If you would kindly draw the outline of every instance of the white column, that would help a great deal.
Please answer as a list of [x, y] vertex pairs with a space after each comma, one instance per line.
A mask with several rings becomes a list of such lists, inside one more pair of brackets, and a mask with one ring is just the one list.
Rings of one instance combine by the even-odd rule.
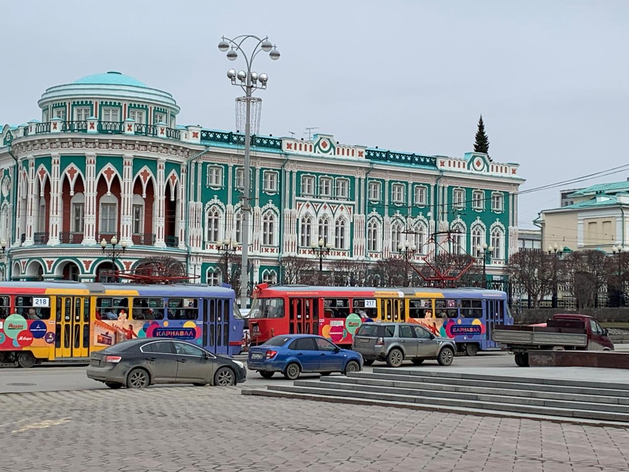
[[18, 185], [17, 196], [17, 200], [14, 204], [16, 205], [15, 225], [14, 246], [18, 246], [21, 245], [21, 236], [25, 229], [22, 224], [22, 216], [26, 210], [26, 202], [27, 188], [23, 188], [22, 170], [22, 166], [18, 164], [17, 173], [12, 180], [14, 185]]
[[158, 160], [157, 181], [157, 191], [156, 206], [154, 216], [154, 232], [156, 235], [155, 247], [166, 247], [165, 242], [165, 230], [164, 226], [165, 222], [165, 159], [161, 158]]
[[39, 198], [39, 193], [37, 190], [35, 171], [35, 161], [33, 156], [28, 156], [28, 187], [26, 229], [26, 238], [23, 246], [29, 246], [34, 244], [34, 221], [35, 217], [34, 213], [37, 206], [37, 202]]
[[187, 167], [184, 163], [183, 163], [180, 167], [179, 189], [176, 213], [176, 233], [178, 236], [179, 243], [178, 247], [181, 249], [186, 249], [187, 243], [185, 239], [186, 227], [187, 223], [185, 216], [185, 208], [187, 203], [186, 198]]
[[50, 214], [49, 227], [49, 234], [48, 245], [56, 245], [60, 243], [59, 233], [62, 225], [61, 214], [61, 208], [62, 204], [61, 195], [60, 170], [60, 155], [57, 153], [53, 153], [51, 163], [51, 183], [50, 206], [49, 210]]
[[97, 244], [96, 237], [96, 217], [97, 213], [96, 208], [96, 184], [96, 153], [86, 153], [85, 186], [86, 184], [85, 195], [85, 219], [83, 245], [92, 245]]
[[123, 166], [122, 191], [120, 196], [121, 202], [121, 215], [120, 236], [119, 238], [120, 242], [125, 241], [127, 245], [132, 244], [132, 229], [133, 217], [132, 213], [133, 195], [133, 154], [124, 154], [123, 159]]

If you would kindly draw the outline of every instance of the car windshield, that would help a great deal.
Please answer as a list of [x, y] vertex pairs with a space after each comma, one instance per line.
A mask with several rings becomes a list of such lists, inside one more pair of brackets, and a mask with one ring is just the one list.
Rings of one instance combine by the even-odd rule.
[[285, 336], [277, 336], [273, 338], [272, 338], [265, 343], [264, 344], [264, 345], [271, 346], [283, 346], [289, 339], [289, 337]]
[[280, 318], [284, 317], [284, 300], [280, 298], [254, 298], [251, 309], [249, 313], [249, 319], [272, 318]]
[[358, 336], [373, 337], [378, 337], [378, 326], [376, 325], [369, 324], [365, 324], [360, 327], [360, 328], [357, 334]]

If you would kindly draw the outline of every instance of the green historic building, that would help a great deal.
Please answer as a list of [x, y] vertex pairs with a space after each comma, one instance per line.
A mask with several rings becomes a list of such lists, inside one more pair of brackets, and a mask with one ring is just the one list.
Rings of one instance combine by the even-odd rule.
[[[101, 248], [101, 240], [110, 241], [113, 236], [127, 249], [114, 260], [118, 270], [131, 270], [139, 259], [155, 256], [171, 256], [185, 263], [189, 273], [202, 282], [220, 283], [221, 273], [218, 266], [225, 240], [241, 241], [244, 135], [177, 123], [179, 106], [169, 93], [151, 88], [138, 80], [112, 71], [47, 89], [38, 101], [42, 118], [18, 126], [4, 125], [0, 133], [0, 238], [4, 251], [0, 269], [2, 278], [14, 280], [63, 279], [95, 281], [101, 271], [112, 269], [112, 260]], [[309, 141], [256, 135], [252, 140], [252, 212], [250, 234], [250, 282], [279, 281], [282, 257], [318, 258], [311, 247], [322, 239], [330, 248], [323, 265], [330, 270], [338, 260], [349, 259], [370, 262], [397, 256], [404, 242], [417, 248], [412, 257], [417, 263], [434, 250], [431, 234], [453, 230], [452, 251], [475, 254], [477, 245], [493, 246], [487, 273], [498, 277], [510, 253], [517, 250], [517, 192], [521, 182], [517, 164], [493, 162], [486, 154], [468, 153], [462, 158], [426, 155], [337, 143], [332, 135], [318, 134]]]

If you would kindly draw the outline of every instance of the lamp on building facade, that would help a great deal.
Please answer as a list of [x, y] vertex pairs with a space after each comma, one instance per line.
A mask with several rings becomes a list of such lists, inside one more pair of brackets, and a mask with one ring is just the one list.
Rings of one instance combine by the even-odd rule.
[[488, 246], [485, 242], [481, 245], [477, 245], [476, 248], [477, 254], [477, 258], [482, 258], [483, 266], [483, 288], [487, 288], [488, 283], [487, 285], [486, 266], [487, 262], [491, 263], [491, 256], [494, 250], [493, 246]]
[[7, 245], [7, 241], [5, 240], [1, 240], [0, 243], [0, 249], [3, 255], [6, 251]]
[[627, 252], [628, 248], [623, 246], [619, 244], [618, 246], [614, 245], [612, 249], [613, 254], [617, 257], [618, 265], [618, 269], [617, 298], [617, 307], [623, 306], [624, 294], [623, 286], [622, 263], [622, 253]]
[[319, 259], [319, 275], [322, 279], [323, 269], [322, 262], [324, 257], [329, 254], [332, 246], [330, 243], [326, 243], [324, 239], [320, 238], [316, 244], [313, 244], [312, 249]]
[[554, 245], [548, 245], [547, 251], [549, 255], [554, 255], [553, 262], [553, 283], [552, 304], [552, 308], [558, 308], [558, 261], [563, 253], [565, 249], [563, 246], [559, 246], [556, 242]]
[[225, 259], [224, 266], [224, 283], [230, 283], [229, 268], [229, 264], [230, 254], [235, 253], [238, 243], [231, 238], [227, 238], [217, 244], [218, 251], [223, 251], [223, 255]]
[[408, 241], [403, 241], [398, 244], [398, 249], [400, 253], [403, 257], [405, 261], [404, 280], [404, 285], [409, 287], [409, 278], [408, 273], [409, 259], [413, 257], [417, 250], [417, 246], [415, 244]]
[[[123, 240], [123, 241], [119, 243], [117, 238], [115, 235], [111, 238], [109, 243], [103, 237], [100, 243], [102, 250], [103, 254], [108, 253], [108, 257], [111, 257], [111, 261], [114, 272], [116, 269], [116, 259], [120, 257], [120, 255], [125, 253], [127, 246], [127, 242]], [[112, 246], [108, 249], [108, 245]]]
[[[242, 200], [242, 240], [241, 303], [241, 308], [246, 308], [247, 304], [249, 280], [249, 271], [244, 269], [248, 267], [249, 234], [250, 192], [250, 149], [251, 107], [252, 95], [255, 89], [266, 89], [268, 78], [267, 74], [259, 74], [251, 69], [253, 61], [260, 52], [267, 52], [272, 60], [279, 60], [280, 54], [275, 45], [269, 41], [268, 37], [262, 38], [252, 35], [241, 35], [232, 39], [223, 37], [218, 45], [219, 50], [226, 53], [227, 58], [231, 61], [236, 60], [241, 53], [245, 61], [246, 71], [231, 69], [227, 72], [227, 76], [233, 85], [241, 87], [245, 91], [246, 109], [244, 155], [244, 188]], [[249, 40], [253, 46], [248, 54], [244, 49], [244, 43]]]

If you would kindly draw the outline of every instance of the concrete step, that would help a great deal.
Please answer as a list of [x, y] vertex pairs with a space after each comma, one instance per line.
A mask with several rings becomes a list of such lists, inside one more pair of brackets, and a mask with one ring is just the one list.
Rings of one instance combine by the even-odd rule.
[[461, 392], [438, 390], [431, 390], [429, 384], [422, 384], [419, 388], [415, 385], [408, 388], [398, 386], [376, 385], [368, 383], [357, 383], [339, 378], [336, 382], [302, 381], [295, 381], [294, 386], [301, 387], [328, 388], [332, 390], [349, 390], [362, 392], [392, 394], [414, 397], [434, 399], [462, 400], [474, 402], [537, 406], [560, 409], [598, 411], [604, 412], [609, 411], [629, 415], [629, 404], [621, 405], [617, 403], [609, 403], [559, 400], [540, 397], [520, 397], [511, 395], [511, 390], [507, 393], [503, 392], [489, 393], [481, 391], [469, 392]]
[[459, 374], [450, 374], [443, 372], [425, 372], [421, 370], [412, 371], [395, 369], [374, 369], [373, 373], [362, 372], [350, 374], [354, 376], [376, 378], [383, 380], [401, 380], [420, 383], [426, 382], [457, 386], [461, 385], [481, 387], [495, 387], [505, 389], [528, 390], [570, 394], [590, 394], [629, 398], [629, 390], [617, 387], [625, 384], [608, 384], [600, 382], [583, 382], [583, 386], [572, 386], [573, 381], [557, 379], [554, 384], [533, 382], [538, 379], [498, 376], [487, 376]]
[[[505, 389], [498, 386], [481, 387], [464, 384], [443, 384], [425, 379], [420, 382], [413, 379], [407, 381], [408, 377], [400, 376], [402, 378], [388, 380], [377, 378], [356, 376], [352, 375], [347, 377], [327, 377], [321, 378], [321, 382], [326, 384], [331, 382], [346, 383], [412, 389], [430, 390], [441, 395], [454, 392], [466, 394], [493, 395], [505, 396]], [[521, 389], [508, 389], [508, 395], [512, 397], [525, 398], [534, 398], [550, 400], [560, 400], [576, 402], [608, 404], [613, 405], [629, 405], [629, 398], [610, 395], [599, 395], [592, 392], [585, 394], [577, 394]]]
[[382, 402], [406, 403], [464, 408], [470, 410], [520, 413], [541, 415], [546, 417], [595, 419], [605, 421], [629, 423], [629, 413], [572, 408], [567, 408], [538, 405], [506, 403], [499, 402], [494, 398], [475, 400], [448, 397], [428, 397], [409, 394], [392, 393], [396, 390], [385, 392], [374, 390], [356, 390], [349, 388], [332, 388], [324, 382], [312, 382], [312, 385], [290, 386], [269, 386], [267, 391], [283, 393], [291, 393], [322, 397], [331, 396], [352, 399], [364, 399]]

